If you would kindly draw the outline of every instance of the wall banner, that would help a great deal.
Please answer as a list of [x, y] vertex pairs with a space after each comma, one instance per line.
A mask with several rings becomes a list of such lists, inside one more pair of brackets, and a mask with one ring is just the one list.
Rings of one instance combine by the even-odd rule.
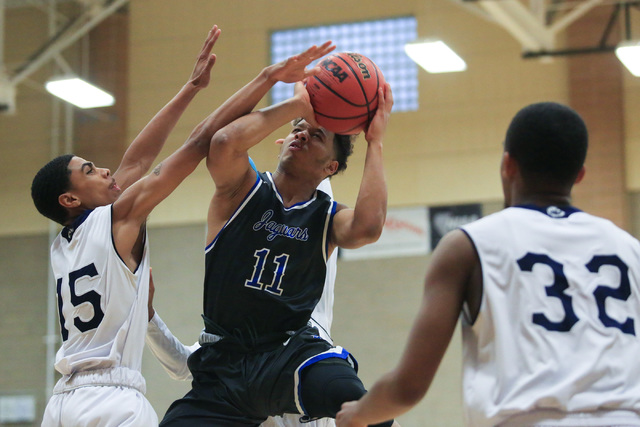
[[433, 250], [442, 237], [448, 232], [468, 223], [476, 220], [482, 217], [482, 204], [465, 204], [463, 205], [457, 205], [434, 207], [429, 207], [430, 234], [431, 250]]
[[430, 237], [428, 219], [428, 211], [426, 207], [420, 207], [389, 208], [381, 238], [376, 242], [354, 250], [340, 249], [340, 258], [346, 260], [352, 260], [372, 258], [382, 258], [408, 256], [425, 255], [429, 253], [430, 243]]

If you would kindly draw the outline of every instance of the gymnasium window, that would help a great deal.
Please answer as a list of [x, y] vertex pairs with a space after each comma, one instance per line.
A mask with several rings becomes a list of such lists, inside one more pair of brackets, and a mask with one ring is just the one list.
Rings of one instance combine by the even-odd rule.
[[[335, 52], [351, 51], [363, 54], [375, 62], [393, 89], [394, 104], [393, 112], [418, 110], [418, 66], [404, 53], [404, 44], [413, 41], [417, 38], [417, 22], [415, 17], [399, 17], [386, 19], [275, 31], [271, 35], [271, 63], [276, 63], [303, 51], [314, 44], [318, 45], [330, 39], [336, 46]], [[272, 104], [279, 102], [293, 95], [293, 85], [279, 82], [271, 91]]]

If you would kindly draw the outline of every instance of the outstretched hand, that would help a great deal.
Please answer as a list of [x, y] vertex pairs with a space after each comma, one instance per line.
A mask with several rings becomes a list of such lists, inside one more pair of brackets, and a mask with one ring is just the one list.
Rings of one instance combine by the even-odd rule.
[[366, 425], [358, 422], [354, 421], [354, 416], [357, 405], [357, 401], [352, 401], [350, 402], [344, 402], [341, 407], [341, 410], [337, 413], [336, 420], [336, 425], [339, 427], [366, 427]]
[[317, 74], [320, 70], [317, 66], [307, 70], [308, 65], [315, 60], [333, 51], [336, 47], [331, 41], [327, 41], [319, 47], [315, 45], [300, 54], [293, 56], [273, 66], [269, 78], [275, 82], [280, 81], [286, 83], [292, 83], [303, 80], [308, 77]]
[[212, 29], [210, 30], [198, 57], [190, 78], [189, 83], [200, 89], [206, 88], [210, 81], [210, 73], [216, 61], [216, 55], [211, 53], [212, 49], [216, 42], [221, 32], [217, 25], [214, 25]]
[[379, 98], [377, 110], [365, 133], [365, 138], [368, 142], [381, 141], [385, 133], [393, 104], [393, 95], [389, 83], [385, 83], [384, 87], [378, 88], [378, 98]]
[[309, 94], [306, 89], [305, 84], [306, 80], [304, 81], [296, 82], [294, 88], [294, 97], [299, 98], [304, 106], [304, 111], [299, 115], [308, 123], [314, 127], [320, 127], [315, 118], [315, 113], [311, 104]]
[[[349, 402], [344, 402], [341, 407], [341, 410], [337, 413], [336, 418], [336, 423], [337, 427], [368, 427], [361, 422], [355, 420], [356, 416], [356, 412], [358, 408], [358, 401], [351, 401]], [[401, 427], [397, 420], [394, 420], [391, 427]]]

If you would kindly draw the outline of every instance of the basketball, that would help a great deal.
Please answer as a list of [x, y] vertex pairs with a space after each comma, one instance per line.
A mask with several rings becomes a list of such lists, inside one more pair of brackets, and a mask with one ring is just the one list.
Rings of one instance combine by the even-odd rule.
[[319, 66], [321, 71], [307, 80], [306, 89], [310, 96], [310, 101], [315, 113], [315, 118], [320, 125], [330, 131], [339, 134], [356, 134], [365, 129], [374, 116], [378, 105], [378, 88], [384, 85], [385, 81], [382, 73], [375, 63], [368, 58], [360, 54], [351, 52], [342, 52], [331, 55], [320, 61]]

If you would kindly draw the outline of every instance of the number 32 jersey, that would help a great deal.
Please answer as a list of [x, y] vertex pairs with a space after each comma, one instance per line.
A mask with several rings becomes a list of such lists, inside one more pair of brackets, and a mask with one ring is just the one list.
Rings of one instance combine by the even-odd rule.
[[135, 273], [131, 272], [117, 253], [112, 239], [112, 208], [108, 205], [86, 212], [71, 227], [65, 227], [52, 244], [51, 251], [51, 262], [57, 289], [57, 299], [62, 338], [62, 345], [57, 354], [55, 367], [62, 375], [69, 375], [81, 371], [122, 367], [140, 371], [148, 317], [147, 305], [149, 285], [149, 267], [148, 244], [146, 237], [142, 259]]
[[464, 369], [463, 390], [468, 423], [472, 426], [495, 426], [516, 413], [548, 409], [565, 412], [584, 412], [600, 410], [627, 410], [640, 412], [640, 243], [609, 221], [572, 208], [519, 206], [509, 208], [462, 227], [476, 247], [482, 269], [483, 293], [480, 311], [474, 323], [463, 320]]

